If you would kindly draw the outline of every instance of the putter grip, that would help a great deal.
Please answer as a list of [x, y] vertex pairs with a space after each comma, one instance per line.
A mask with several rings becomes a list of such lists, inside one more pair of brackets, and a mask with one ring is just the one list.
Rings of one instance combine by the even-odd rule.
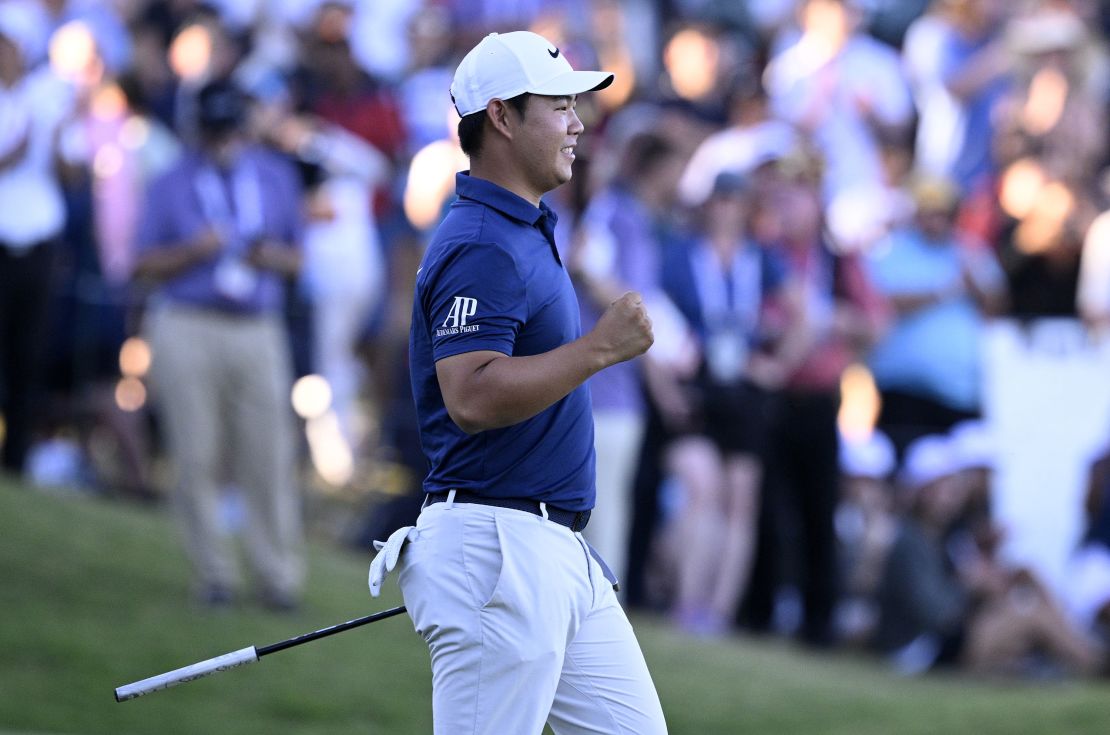
[[245, 648], [202, 661], [116, 688], [115, 697], [117, 702], [123, 702], [146, 694], [200, 678], [215, 673], [258, 661], [259, 659], [255, 646]]

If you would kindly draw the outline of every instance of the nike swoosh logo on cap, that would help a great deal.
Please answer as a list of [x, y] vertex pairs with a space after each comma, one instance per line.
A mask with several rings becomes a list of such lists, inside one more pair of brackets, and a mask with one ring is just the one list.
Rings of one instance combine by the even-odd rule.
[[548, 50], [549, 55], [554, 59], [559, 57], [560, 51], [557, 47], [555, 50]]

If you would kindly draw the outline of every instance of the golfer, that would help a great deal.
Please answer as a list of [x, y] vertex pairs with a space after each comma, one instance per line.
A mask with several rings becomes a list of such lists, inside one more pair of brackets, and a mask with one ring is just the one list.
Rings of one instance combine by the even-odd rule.
[[573, 70], [559, 48], [532, 32], [489, 34], [461, 61], [450, 90], [460, 116], [459, 137], [472, 169], [457, 175], [457, 199], [432, 239], [417, 275], [410, 341], [411, 374], [424, 450], [431, 466], [423, 486], [428, 495], [416, 526], [395, 531], [370, 566], [370, 590], [376, 594], [386, 573], [396, 565], [405, 604], [431, 655], [435, 734], [540, 735], [546, 721], [556, 733], [651, 735], [667, 732], [660, 704], [631, 626], [616, 599], [606, 567], [581, 537], [596, 496], [591, 401], [585, 381], [597, 371], [644, 353], [653, 342], [651, 325], [639, 295], [629, 292], [611, 305], [590, 333], [582, 336], [575, 293], [554, 241], [556, 215], [540, 198], [571, 178], [576, 146], [584, 128], [575, 111], [576, 95], [609, 86], [612, 73]]

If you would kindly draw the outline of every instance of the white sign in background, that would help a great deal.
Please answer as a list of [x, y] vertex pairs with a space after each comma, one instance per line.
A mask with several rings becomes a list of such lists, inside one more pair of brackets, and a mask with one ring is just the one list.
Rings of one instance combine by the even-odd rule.
[[1001, 552], [1008, 560], [1032, 567], [1052, 588], [1060, 589], [1068, 559], [1083, 531], [1087, 468], [1092, 455], [1110, 440], [1110, 339], [1095, 344], [1079, 321], [1047, 318], [1024, 326], [1005, 320], [991, 324], [984, 340], [984, 414], [994, 430], [1000, 453], [993, 496], [995, 517], [1007, 533]]

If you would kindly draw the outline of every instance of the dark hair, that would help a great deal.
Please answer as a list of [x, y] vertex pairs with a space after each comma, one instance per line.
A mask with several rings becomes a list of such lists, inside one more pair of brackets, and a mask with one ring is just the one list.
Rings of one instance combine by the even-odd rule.
[[[462, 151], [469, 157], [473, 157], [480, 153], [483, 136], [483, 132], [487, 118], [487, 111], [483, 110], [461, 118], [458, 124], [457, 132]], [[525, 114], [527, 103], [531, 93], [522, 93], [505, 101], [523, 118]]]
[[623, 178], [631, 182], [636, 182], [654, 174], [658, 168], [670, 158], [679, 154], [678, 149], [669, 139], [655, 132], [641, 132], [632, 136], [625, 145], [621, 159], [620, 172]]
[[217, 80], [208, 83], [198, 91], [196, 102], [196, 124], [201, 135], [207, 137], [217, 137], [228, 134], [241, 126], [246, 119], [248, 102], [246, 96], [241, 89], [229, 80]]

